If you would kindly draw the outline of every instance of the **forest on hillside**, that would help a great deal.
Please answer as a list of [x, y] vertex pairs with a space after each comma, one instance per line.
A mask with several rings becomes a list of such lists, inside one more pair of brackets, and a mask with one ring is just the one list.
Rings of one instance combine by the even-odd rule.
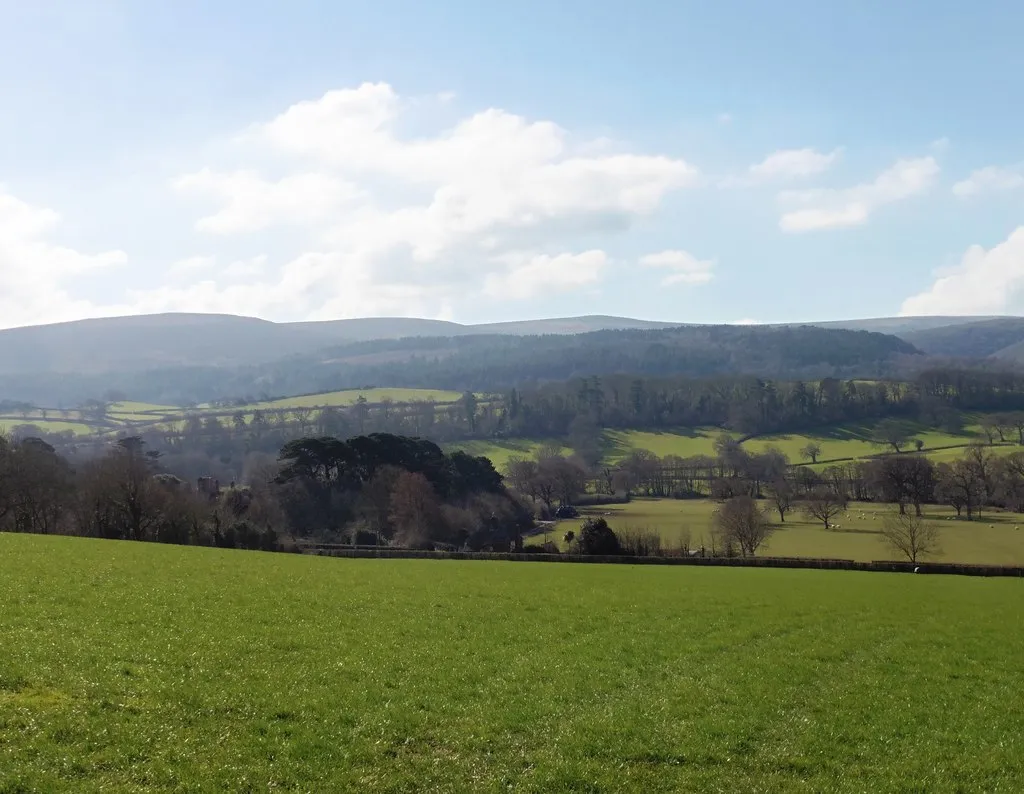
[[135, 400], [181, 405], [253, 395], [301, 394], [371, 386], [424, 387], [462, 391], [493, 392], [585, 377], [619, 375], [702, 378], [731, 375], [748, 375], [772, 379], [863, 378], [893, 377], [920, 367], [923, 356], [914, 346], [893, 336], [878, 333], [809, 327], [699, 326], [669, 329], [599, 331], [585, 334], [532, 336], [477, 335], [448, 338], [422, 337], [354, 343], [282, 358], [267, 364], [239, 366], [163, 366], [153, 363], [141, 369], [90, 374], [37, 372], [0, 376], [0, 398], [56, 407], [73, 406], [112, 390], [127, 393]]

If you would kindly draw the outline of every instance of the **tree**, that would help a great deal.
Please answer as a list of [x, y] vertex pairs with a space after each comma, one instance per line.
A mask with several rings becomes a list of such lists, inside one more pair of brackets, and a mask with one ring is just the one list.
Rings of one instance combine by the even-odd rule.
[[766, 541], [772, 532], [768, 519], [752, 497], [744, 495], [731, 498], [720, 505], [715, 512], [714, 517], [715, 530], [725, 548], [738, 547], [742, 556], [753, 556]]
[[383, 540], [389, 542], [394, 533], [392, 506], [392, 496], [403, 470], [390, 466], [386, 466], [381, 468], [359, 493], [357, 509], [367, 528], [376, 536], [378, 545]]
[[876, 445], [884, 447], [891, 447], [895, 453], [899, 454], [905, 446], [911, 442], [912, 436], [905, 424], [897, 420], [887, 419], [878, 424], [874, 433], [873, 441]]
[[809, 460], [812, 464], [816, 464], [818, 459], [822, 452], [822, 447], [817, 442], [810, 442], [800, 450], [800, 454], [804, 459]]
[[804, 512], [808, 517], [822, 522], [826, 530], [833, 528], [832, 519], [844, 512], [847, 505], [845, 497], [838, 494], [831, 488], [823, 487], [817, 487], [807, 497], [804, 503]]
[[505, 476], [515, 491], [525, 496], [529, 496], [535, 502], [538, 496], [536, 479], [538, 474], [538, 465], [536, 461], [518, 456], [512, 456], [507, 460], [504, 470]]
[[427, 478], [421, 473], [403, 471], [396, 479], [392, 493], [390, 518], [395, 530], [397, 545], [415, 548], [427, 545], [441, 527], [440, 503], [434, 490]]
[[467, 423], [470, 428], [470, 432], [475, 434], [477, 425], [478, 401], [476, 395], [470, 391], [466, 391], [459, 400], [459, 406]]
[[621, 548], [618, 538], [604, 518], [591, 518], [584, 521], [575, 539], [575, 549], [577, 553], [585, 555], [617, 555], [621, 553]]
[[893, 551], [907, 557], [908, 561], [915, 564], [924, 557], [939, 553], [939, 534], [938, 527], [920, 515], [903, 512], [894, 512], [885, 517], [882, 524], [882, 539]]
[[297, 407], [292, 410], [292, 415], [299, 425], [300, 433], [304, 436], [308, 434], [310, 427], [313, 414], [313, 409], [308, 407]]
[[938, 499], [954, 508], [959, 516], [965, 511], [968, 520], [973, 520], [975, 510], [984, 497], [984, 486], [979, 470], [967, 460], [956, 460], [952, 464], [940, 463], [936, 470], [936, 495]]
[[767, 486], [767, 491], [769, 498], [773, 503], [779, 515], [781, 524], [785, 522], [785, 515], [791, 510], [796, 497], [796, 491], [791, 481], [783, 477], [778, 477]]

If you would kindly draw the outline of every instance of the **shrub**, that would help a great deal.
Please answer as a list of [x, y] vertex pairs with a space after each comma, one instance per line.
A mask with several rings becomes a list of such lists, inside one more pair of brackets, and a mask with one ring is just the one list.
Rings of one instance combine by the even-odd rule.
[[575, 542], [575, 549], [579, 554], [588, 555], [617, 555], [622, 553], [618, 537], [603, 518], [590, 518], [583, 522]]

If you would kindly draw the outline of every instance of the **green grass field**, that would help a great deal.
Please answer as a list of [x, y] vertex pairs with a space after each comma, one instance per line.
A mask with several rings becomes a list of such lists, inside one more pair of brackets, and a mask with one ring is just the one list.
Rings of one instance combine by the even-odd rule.
[[843, 572], [426, 561], [345, 560], [34, 536], [0, 535], [0, 791], [438, 791], [617, 792], [1024, 791], [1024, 720], [1018, 707], [1024, 682], [1024, 593], [1021, 581]]
[[240, 407], [235, 410], [250, 411], [258, 409], [272, 410], [302, 408], [341, 407], [354, 405], [360, 397], [364, 398], [373, 405], [388, 399], [396, 403], [406, 403], [418, 401], [430, 401], [440, 404], [447, 404], [455, 402], [463, 396], [460, 392], [426, 389], [390, 388], [376, 388], [374, 389], [357, 389], [288, 398], [269, 402], [256, 403]]
[[[761, 556], [853, 559], [860, 561], [897, 559], [881, 540], [880, 529], [884, 514], [893, 508], [885, 505], [852, 503], [848, 513], [835, 520], [840, 528], [826, 531], [821, 523], [811, 521], [797, 512], [788, 514], [784, 524], [775, 523], [775, 530]], [[1024, 515], [1009, 513], [985, 513], [974, 522], [951, 520], [955, 513], [950, 507], [926, 506], [926, 515], [938, 524], [940, 531], [941, 552], [930, 561], [976, 564], [1024, 565]], [[691, 548], [710, 547], [713, 515], [716, 505], [712, 500], [636, 499], [629, 503], [582, 510], [584, 516], [604, 516], [613, 529], [639, 528], [657, 531], [665, 548], [679, 548], [684, 532], [689, 534]], [[563, 546], [562, 537], [567, 529], [578, 529], [579, 520], [562, 522], [548, 534], [548, 539]], [[773, 521], [777, 522], [777, 514], [772, 514]]]
[[78, 422], [35, 418], [28, 419], [0, 419], [0, 432], [9, 432], [19, 426], [28, 424], [36, 426], [48, 433], [60, 433], [69, 431], [77, 435], [87, 434], [92, 431], [89, 426]]
[[717, 428], [699, 428], [688, 431], [665, 432], [625, 431], [605, 431], [606, 457], [612, 463], [618, 462], [635, 450], [647, 450], [660, 457], [675, 455], [682, 457], [690, 457], [700, 455], [714, 456], [714, 443], [724, 432]]
[[[514, 439], [495, 441], [468, 441], [460, 442], [447, 446], [452, 450], [458, 449], [474, 456], [488, 457], [499, 472], [503, 471], [510, 457], [533, 458], [543, 447], [552, 445], [551, 443], [537, 440], [519, 438]], [[555, 442], [554, 446], [558, 447], [563, 455], [572, 455], [573, 449]]]

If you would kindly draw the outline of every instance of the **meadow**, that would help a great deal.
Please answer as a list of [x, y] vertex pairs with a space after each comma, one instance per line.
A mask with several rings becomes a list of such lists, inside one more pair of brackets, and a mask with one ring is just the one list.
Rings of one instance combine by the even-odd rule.
[[56, 418], [62, 413], [55, 409], [48, 409], [45, 414], [39, 410], [30, 411], [27, 415], [15, 414], [0, 417], [0, 431], [9, 430], [20, 425], [33, 424], [48, 432], [55, 433], [69, 431], [77, 435], [87, 435], [93, 433], [113, 433], [139, 426], [154, 425], [181, 427], [187, 414], [215, 414], [222, 417], [230, 417], [240, 412], [250, 421], [255, 410], [273, 411], [353, 406], [361, 397], [371, 404], [379, 404], [388, 399], [395, 403], [432, 402], [441, 405], [454, 403], [463, 395], [459, 392], [429, 389], [391, 388], [373, 388], [369, 389], [354, 389], [285, 398], [227, 408], [202, 405], [190, 408], [131, 401], [111, 403], [103, 420], [79, 416], [76, 408], [69, 413], [75, 418]]
[[38, 536], [0, 535], [0, 791], [518, 791], [535, 792], [804, 791], [1024, 791], [1024, 720], [1018, 707], [1024, 682], [1024, 584], [1019, 580], [820, 571], [406, 560], [347, 560]]
[[[784, 523], [779, 523], [777, 513], [769, 513], [775, 530], [759, 556], [848, 559], [862, 561], [900, 559], [884, 544], [880, 531], [885, 514], [896, 508], [888, 505], [851, 503], [848, 513], [836, 519], [837, 529], [825, 530], [821, 522], [810, 520], [798, 511], [789, 512]], [[941, 553], [929, 558], [933, 562], [1024, 566], [1024, 515], [1005, 512], [985, 512], [975, 521], [956, 520], [952, 508], [927, 504], [924, 515], [939, 526]], [[651, 530], [661, 537], [664, 549], [678, 549], [686, 537], [690, 548], [712, 547], [711, 531], [716, 503], [711, 500], [635, 499], [629, 503], [581, 509], [582, 516], [604, 517], [614, 530], [638, 529]], [[579, 520], [561, 522], [545, 534], [536, 536], [564, 546], [564, 532], [578, 528]]]

